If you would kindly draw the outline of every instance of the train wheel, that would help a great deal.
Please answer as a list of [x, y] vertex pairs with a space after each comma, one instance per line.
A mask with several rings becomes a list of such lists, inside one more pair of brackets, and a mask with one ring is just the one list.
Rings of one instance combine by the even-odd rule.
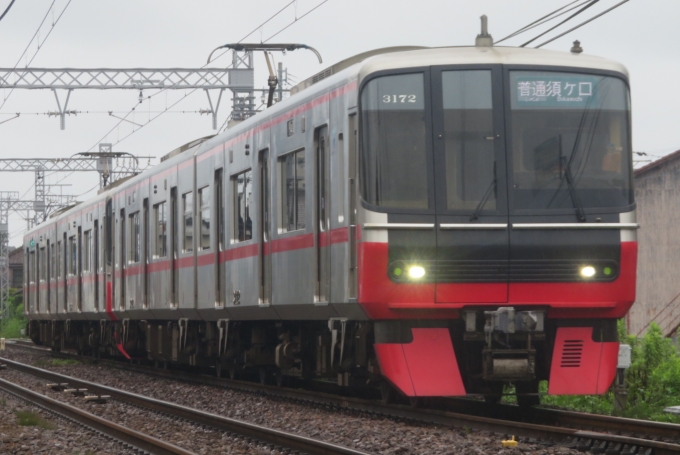
[[484, 394], [484, 399], [486, 403], [491, 404], [498, 404], [502, 399], [504, 388], [504, 383], [492, 383], [485, 387]]
[[517, 396], [517, 402], [520, 407], [527, 409], [536, 406], [540, 405], [540, 398], [538, 394], [538, 381], [532, 381], [528, 382], [518, 382], [515, 384]]
[[386, 381], [382, 381], [380, 384], [381, 401], [385, 404], [388, 404], [394, 402], [396, 394], [394, 387]]
[[287, 381], [287, 377], [279, 370], [275, 372], [275, 377], [276, 385], [279, 387], [283, 387], [286, 385]]
[[269, 382], [269, 377], [267, 369], [265, 367], [261, 367], [259, 370], [259, 381], [261, 385], [267, 385]]

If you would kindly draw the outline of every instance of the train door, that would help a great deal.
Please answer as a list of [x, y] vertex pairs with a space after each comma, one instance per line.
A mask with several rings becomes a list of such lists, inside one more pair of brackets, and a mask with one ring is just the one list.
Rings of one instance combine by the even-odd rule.
[[119, 263], [120, 264], [118, 272], [119, 278], [117, 288], [119, 295], [119, 310], [125, 310], [126, 306], [125, 300], [126, 294], [126, 281], [125, 277], [126, 265], [126, 224], [125, 209], [121, 209], [120, 214], [119, 233], [120, 237], [118, 249]]
[[349, 249], [349, 298], [357, 298], [357, 251], [356, 240], [357, 210], [357, 131], [357, 116], [354, 112], [349, 118], [348, 144], [349, 154], [349, 175], [348, 179], [349, 189], [349, 233], [348, 237]]
[[272, 260], [270, 247], [271, 231], [271, 216], [270, 193], [271, 189], [270, 174], [269, 153], [267, 149], [260, 152], [259, 161], [259, 219], [260, 223], [259, 236], [259, 247], [260, 304], [271, 304], [272, 274]]
[[330, 222], [330, 197], [329, 193], [330, 185], [330, 153], [328, 141], [328, 126], [322, 126], [315, 131], [315, 182], [315, 226], [316, 272], [317, 290], [316, 294], [318, 302], [328, 302], [330, 295]]
[[99, 291], [100, 287], [99, 283], [100, 271], [100, 250], [99, 252], [100, 245], [99, 222], [98, 220], [94, 220], [94, 225], [93, 229], [94, 241], [93, 239], [94, 245], [93, 250], [94, 258], [93, 262], [92, 269], [94, 275], [93, 286], [94, 291], [93, 296], [94, 296], [93, 305], [94, 311], [96, 312], [100, 310], [99, 305]]
[[79, 226], [77, 231], [76, 268], [75, 273], [77, 282], [77, 286], [76, 307], [78, 312], [82, 312], [83, 292], [83, 250], [82, 231], [82, 227]]
[[113, 204], [111, 199], [106, 201], [105, 218], [105, 223], [106, 227], [105, 234], [105, 271], [104, 275], [105, 283], [105, 306], [107, 314], [111, 314], [113, 307], [113, 293], [115, 284], [114, 277], [114, 239], [115, 237]]
[[147, 197], [143, 201], [143, 218], [142, 235], [143, 237], [141, 241], [142, 255], [141, 261], [142, 267], [142, 281], [143, 297], [142, 306], [145, 310], [149, 308], [149, 300], [150, 300], [148, 267], [150, 255], [149, 250], [150, 239], [149, 234], [150, 219], [149, 210], [149, 201]]
[[171, 235], [169, 244], [171, 249], [170, 254], [170, 267], [171, 271], [170, 275], [171, 287], [171, 294], [170, 305], [173, 307], [177, 307], [179, 302], [177, 284], [178, 286], [178, 276], [179, 270], [177, 266], [177, 262], [179, 239], [178, 201], [177, 192], [177, 187], [171, 187], [171, 194], [170, 215]]
[[436, 303], [507, 303], [508, 289], [509, 242], [505, 152], [504, 147], [502, 79], [501, 69], [489, 67], [453, 68], [434, 67], [432, 73], [433, 127], [437, 245], [436, 262]]
[[222, 261], [221, 254], [225, 247], [225, 227], [224, 184], [223, 186], [224, 172], [222, 168], [215, 171], [214, 192], [214, 202], [215, 212], [214, 232], [216, 241], [215, 256], [215, 290], [216, 306], [223, 307], [226, 301], [226, 278]]
[[68, 312], [68, 256], [68, 246], [67, 233], [65, 232], [63, 233], [62, 250], [62, 255], [63, 259], [61, 264], [63, 273], [61, 275], [63, 278], [62, 285], [64, 290], [63, 293], [63, 312]]

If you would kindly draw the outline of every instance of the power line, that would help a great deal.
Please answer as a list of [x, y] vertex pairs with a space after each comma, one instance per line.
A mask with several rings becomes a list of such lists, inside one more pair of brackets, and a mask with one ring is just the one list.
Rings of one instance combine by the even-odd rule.
[[541, 25], [558, 17], [583, 5], [592, 0], [586, 0], [582, 3], [566, 10], [559, 14], [555, 15], [555, 14], [580, 0], [573, 0], [573, 1], [562, 7], [548, 14], [521, 28], [507, 36], [495, 42], [494, 44], [497, 44], [527, 31]]
[[324, 4], [328, 2], [330, 0], [324, 0], [324, 1], [300, 17], [295, 19], [295, 20], [262, 42], [266, 42], [268, 41], [287, 29], [288, 28], [314, 11]]
[[616, 8], [631, 0], [624, 0], [619, 3], [599, 14], [569, 30], [535, 47], [539, 48], [579, 28], [606, 14]]
[[0, 17], [0, 22], [3, 19], [13, 5], [15, 1], [16, 0], [12, 0], [11, 2], [3, 13]]
[[[33, 56], [30, 60], [26, 65], [27, 68], [36, 57], [54, 29], [70, 4], [72, 0], [69, 0], [68, 2], [52, 25], [49, 31], [41, 43], [40, 43], [38, 38], [38, 46]], [[14, 67], [15, 70], [18, 65], [33, 41], [33, 40], [40, 30], [41, 27], [53, 6], [56, 0], [53, 0], [53, 2], [45, 17], [36, 31], [33, 37], [19, 59], [17, 63]], [[5, 98], [0, 106], [0, 110], [4, 106], [7, 100], [11, 95], [14, 90], [13, 88]]]
[[[292, 0], [292, 1], [276, 12], [253, 30], [237, 42], [240, 43], [246, 39], [270, 21], [297, 1], [298, 0]], [[127, 121], [127, 117], [135, 110], [135, 106], [115, 125], [96, 143], [91, 147], [88, 151], [93, 149], [125, 121]], [[230, 51], [227, 50], [218, 55], [211, 61], [200, 67], [203, 68], [215, 61]], [[141, 129], [141, 126], [138, 130], [134, 130], [114, 144], [120, 143], [120, 142]], [[181, 100], [194, 93], [198, 89], [194, 89], [186, 96], [173, 104], [169, 107], [175, 106]], [[146, 99], [149, 100], [155, 96], [163, 92], [168, 89], [163, 89], [151, 95]], [[166, 110], [162, 112], [157, 116], [147, 122], [147, 124], [154, 120], [170, 108], [166, 108]], [[233, 63], [226, 67], [232, 67]]]
[[519, 47], [524, 47], [544, 35], [548, 33], [562, 25], [583, 12], [589, 8], [593, 6], [601, 0], [593, 0], [580, 9], [575, 13], [571, 15], [566, 19], [542, 33], [523, 44]]

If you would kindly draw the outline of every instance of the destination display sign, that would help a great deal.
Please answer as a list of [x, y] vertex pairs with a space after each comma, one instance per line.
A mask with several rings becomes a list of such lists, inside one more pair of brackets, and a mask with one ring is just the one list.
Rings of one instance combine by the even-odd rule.
[[557, 73], [549, 73], [524, 73], [514, 74], [511, 78], [511, 88], [513, 95], [513, 108], [585, 108], [598, 106], [598, 83], [601, 78], [596, 76], [582, 75], [568, 75]]

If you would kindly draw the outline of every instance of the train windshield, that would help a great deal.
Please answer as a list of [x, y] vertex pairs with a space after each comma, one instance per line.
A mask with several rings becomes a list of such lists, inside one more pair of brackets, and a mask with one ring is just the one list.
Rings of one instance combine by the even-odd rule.
[[511, 199], [514, 210], [621, 207], [632, 203], [632, 185], [629, 101], [628, 91], [623, 81], [618, 78], [572, 73], [523, 71], [511, 71], [510, 76], [510, 150], [512, 154]]
[[415, 73], [380, 77], [370, 81], [364, 88], [361, 95], [362, 111], [362, 129], [363, 145], [361, 183], [364, 200], [373, 205], [396, 208], [421, 209], [428, 207], [427, 137], [424, 78], [424, 73]]

